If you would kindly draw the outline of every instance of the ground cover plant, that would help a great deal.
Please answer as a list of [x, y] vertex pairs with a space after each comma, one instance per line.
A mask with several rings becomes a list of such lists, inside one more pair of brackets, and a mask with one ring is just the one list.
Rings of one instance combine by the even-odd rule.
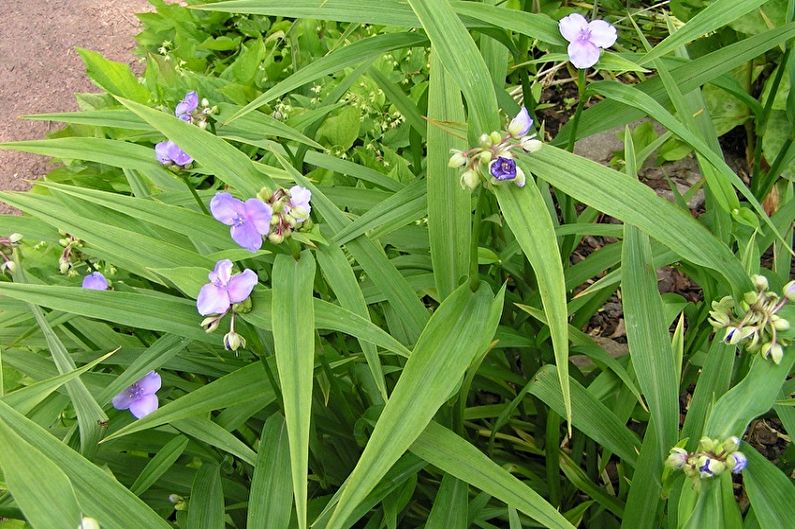
[[[0, 146], [51, 156], [61, 163], [27, 193], [0, 193], [0, 197], [23, 214], [0, 217], [0, 529], [412, 528], [783, 528], [795, 521], [792, 321], [795, 284], [791, 279], [795, 118], [794, 0], [563, 1], [231, 0], [182, 6], [151, 0], [157, 11], [141, 15], [139, 72], [82, 49], [88, 75], [103, 92], [77, 95], [80, 112], [29, 116], [67, 125], [49, 138]], [[573, 152], [577, 141], [616, 129], [623, 140], [607, 166]], [[686, 179], [672, 173], [673, 162], [689, 164]]]

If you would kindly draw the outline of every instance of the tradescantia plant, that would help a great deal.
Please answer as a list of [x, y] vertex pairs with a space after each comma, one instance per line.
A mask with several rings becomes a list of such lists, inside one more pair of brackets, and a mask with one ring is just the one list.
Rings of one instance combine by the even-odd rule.
[[[78, 95], [79, 112], [31, 116], [68, 124], [51, 138], [1, 146], [55, 157], [64, 163], [25, 192], [0, 195], [23, 214], [0, 217], [0, 528], [67, 529], [382, 528], [782, 528], [794, 520], [793, 449], [792, 253], [793, 183], [781, 174], [791, 160], [791, 138], [783, 138], [776, 153], [748, 142], [747, 173], [727, 163], [704, 95], [719, 88], [753, 108], [755, 142], [795, 115], [795, 98], [781, 96], [795, 30], [793, 0], [782, 18], [767, 16], [776, 0], [672, 1], [675, 21], [659, 6], [626, 12], [625, 2], [602, 1], [587, 12], [571, 2], [508, 2], [317, 0], [227, 0], [186, 8], [153, 0], [158, 12], [141, 15], [140, 49], [147, 65], [139, 79], [125, 66], [83, 50], [88, 73], [103, 93]], [[667, 200], [640, 180], [645, 162], [671, 140], [694, 152], [695, 182]], [[572, 153], [578, 140], [615, 127], [625, 128], [619, 171]], [[545, 128], [550, 74], [579, 94], [570, 120], [553, 136]], [[737, 72], [749, 70], [767, 91], [735, 85]], [[640, 118], [655, 121], [664, 130], [648, 142]], [[606, 313], [619, 307], [614, 330], [599, 332]], [[742, 32], [743, 17], [761, 17], [771, 23]], [[667, 288], [657, 274], [674, 276], [687, 287]], [[777, 444], [759, 442], [759, 430], [778, 435]], [[704, 203], [692, 211], [687, 202], [701, 191]]]

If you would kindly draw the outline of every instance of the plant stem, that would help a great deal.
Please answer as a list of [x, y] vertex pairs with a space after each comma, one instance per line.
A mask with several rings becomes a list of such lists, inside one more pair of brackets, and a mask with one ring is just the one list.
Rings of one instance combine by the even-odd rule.
[[[763, 135], [769, 119], [777, 92], [787, 65], [791, 50], [788, 46], [783, 55], [764, 106], [762, 116], [757, 124], [756, 131], [757, 140], [754, 153], [754, 163], [751, 182], [752, 187], [752, 191], [758, 194], [760, 187], [762, 148], [762, 141], [758, 140]], [[756, 196], [760, 199], [764, 197]]]
[[204, 214], [210, 215], [209, 211], [202, 201], [195, 189], [189, 180], [187, 174], [181, 173], [180, 175], [183, 181], [187, 186], [199, 207]]
[[480, 281], [479, 277], [478, 254], [480, 230], [482, 215], [482, 210], [485, 205], [485, 199], [486, 195], [481, 186], [477, 191], [478, 195], [475, 212], [472, 223], [472, 228], [470, 252], [470, 287], [472, 291], [477, 290]]
[[577, 81], [578, 91], [578, 102], [574, 116], [567, 149], [569, 152], [573, 152], [577, 137], [577, 131], [584, 106], [585, 99], [586, 83], [585, 70], [581, 69], [578, 69], [578, 77]]

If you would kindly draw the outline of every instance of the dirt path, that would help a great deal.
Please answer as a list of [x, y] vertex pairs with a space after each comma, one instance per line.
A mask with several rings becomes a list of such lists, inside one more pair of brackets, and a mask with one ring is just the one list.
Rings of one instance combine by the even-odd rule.
[[[83, 64], [74, 48], [79, 47], [95, 50], [114, 60], [131, 63], [135, 61], [133, 50], [135, 46], [134, 36], [138, 31], [138, 19], [133, 14], [152, 9], [146, 0], [0, 0], [0, 141], [42, 138], [57, 125], [51, 123], [20, 120], [19, 116], [35, 113], [77, 110], [73, 93], [98, 90], [85, 76]], [[26, 181], [47, 173], [47, 162], [43, 157], [0, 150], [0, 190], [20, 190], [29, 187]]]

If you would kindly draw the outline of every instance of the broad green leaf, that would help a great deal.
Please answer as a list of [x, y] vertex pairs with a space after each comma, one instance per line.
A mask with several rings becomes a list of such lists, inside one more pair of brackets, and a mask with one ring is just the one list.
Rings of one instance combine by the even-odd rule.
[[0, 421], [53, 462], [70, 480], [84, 516], [89, 516], [101, 521], [103, 529], [129, 529], [133, 527], [144, 527], [148, 529], [172, 529], [170, 525], [102, 468], [90, 462], [36, 424], [12, 409], [6, 404], [0, 401]]
[[193, 417], [174, 421], [170, 421], [172, 426], [183, 433], [192, 437], [199, 441], [206, 446], [211, 446], [228, 453], [253, 466], [256, 458], [255, 452], [231, 433], [216, 423], [207, 418], [199, 417]]
[[205, 462], [197, 471], [194, 479], [188, 508], [187, 526], [193, 529], [224, 529], [225, 525], [224, 498], [221, 482], [220, 469], [218, 465]]
[[748, 464], [743, 473], [743, 482], [750, 501], [761, 528], [781, 528], [789, 526], [795, 518], [795, 488], [791, 479], [765, 457], [752, 447], [746, 444], [741, 447], [742, 453], [748, 458]]
[[467, 484], [449, 474], [445, 474], [435, 497], [432, 508], [424, 529], [468, 529], [468, 505], [469, 501]]
[[4, 480], [16, 503], [20, 508], [33, 529], [73, 529], [80, 524], [81, 510], [69, 479], [60, 468], [38, 449], [19, 436], [10, 426], [0, 420], [0, 444], [3, 448], [0, 452], [0, 468], [3, 472]]
[[87, 49], [76, 48], [86, 66], [86, 72], [89, 78], [109, 93], [144, 103], [149, 99], [150, 95], [145, 86], [141, 85], [135, 75], [127, 64], [109, 60], [98, 53]]
[[540, 294], [550, 331], [564, 405], [563, 417], [571, 424], [572, 412], [568, 365], [568, 316], [566, 304], [566, 288], [562, 262], [553, 223], [540, 192], [531, 177], [523, 189], [512, 185], [497, 187], [495, 193], [507, 223], [536, 274]]
[[155, 484], [160, 477], [177, 461], [184, 451], [188, 444], [189, 440], [186, 436], [178, 435], [161, 447], [156, 454], [152, 457], [131, 486], [130, 489], [135, 495], [139, 496]]
[[460, 280], [468, 274], [471, 233], [471, 220], [472, 200], [469, 192], [461, 188], [459, 171], [448, 167], [449, 153], [452, 148], [463, 150], [467, 148], [466, 142], [446, 132], [432, 123], [437, 122], [465, 122], [465, 116], [461, 95], [452, 78], [445, 68], [437, 53], [431, 53], [431, 61], [428, 111], [430, 123], [427, 136], [427, 169], [428, 221], [430, 248], [435, 283], [440, 299], [445, 299], [459, 284]]
[[307, 528], [307, 492], [310, 419], [311, 415], [314, 361], [314, 331], [313, 288], [316, 265], [311, 253], [307, 250], [302, 252], [298, 260], [286, 254], [277, 255], [274, 265], [272, 277], [273, 289], [272, 306], [274, 350], [282, 394], [289, 445], [293, 489], [299, 528]]
[[435, 422], [431, 422], [424, 431], [411, 446], [411, 451], [439, 469], [517, 509], [537, 521], [544, 527], [552, 529], [573, 529], [573, 525], [566, 520], [559, 512], [536, 492], [522, 482], [467, 441]]
[[719, 241], [701, 224], [684, 211], [656, 195], [654, 191], [633, 178], [586, 159], [548, 145], [535, 154], [523, 158], [531, 172], [574, 198], [636, 227], [691, 262], [711, 269], [723, 275], [737, 291], [751, 290], [750, 281], [739, 261], [725, 245]]
[[286, 425], [283, 417], [279, 414], [273, 414], [266, 421], [261, 434], [257, 458], [252, 479], [248, 506], [247, 529], [287, 529], [290, 521], [293, 500], [291, 482], [290, 461]]
[[326, 529], [340, 529], [358, 504], [363, 501], [389, 469], [420, 435], [438, 410], [460, 382], [465, 372], [477, 354], [483, 351], [494, 334], [499, 316], [502, 310], [503, 291], [495, 298], [486, 284], [482, 283], [476, 292], [471, 291], [468, 284], [462, 285], [442, 303], [431, 318], [412, 352], [392, 393], [356, 466], [346, 482], [338, 504]]

